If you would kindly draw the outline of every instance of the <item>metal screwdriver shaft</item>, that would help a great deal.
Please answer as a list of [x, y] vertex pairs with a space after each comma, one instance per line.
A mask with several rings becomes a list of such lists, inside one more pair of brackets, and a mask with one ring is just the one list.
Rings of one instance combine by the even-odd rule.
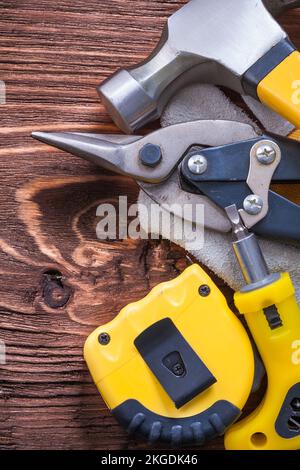
[[234, 239], [233, 248], [242, 271], [245, 281], [249, 284], [256, 284], [269, 279], [270, 277], [270, 273], [267, 264], [260, 247], [257, 239], [254, 233], [250, 233], [243, 223], [239, 212], [236, 205], [231, 205], [225, 209], [228, 217], [232, 225], [232, 231]]

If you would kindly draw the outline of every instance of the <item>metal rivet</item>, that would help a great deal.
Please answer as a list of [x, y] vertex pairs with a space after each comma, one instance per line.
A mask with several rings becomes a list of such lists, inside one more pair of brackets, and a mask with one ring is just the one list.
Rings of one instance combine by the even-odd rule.
[[260, 214], [262, 210], [264, 205], [263, 200], [260, 196], [256, 195], [252, 194], [254, 195], [249, 195], [244, 201], [243, 206], [245, 211], [250, 215], [256, 215]]
[[200, 296], [204, 297], [208, 297], [210, 295], [211, 291], [210, 287], [207, 285], [201, 285], [199, 289], [199, 292]]
[[101, 333], [98, 337], [98, 340], [101, 345], [108, 345], [111, 339], [109, 335], [110, 334], [105, 333]]
[[276, 148], [268, 144], [262, 144], [264, 145], [259, 146], [256, 151], [256, 156], [258, 160], [261, 164], [268, 165], [272, 164], [275, 160], [277, 155]]
[[198, 154], [191, 156], [188, 162], [188, 167], [190, 172], [196, 175], [201, 175], [207, 171], [208, 166], [208, 162], [205, 156], [199, 154]]
[[179, 377], [183, 377], [181, 376], [185, 375], [185, 370], [182, 364], [181, 364], [178, 363], [174, 365], [172, 370], [175, 376]]
[[140, 160], [143, 165], [150, 167], [155, 167], [161, 162], [162, 158], [162, 153], [161, 148], [157, 145], [153, 145], [155, 144], [148, 143], [140, 150], [139, 155]]

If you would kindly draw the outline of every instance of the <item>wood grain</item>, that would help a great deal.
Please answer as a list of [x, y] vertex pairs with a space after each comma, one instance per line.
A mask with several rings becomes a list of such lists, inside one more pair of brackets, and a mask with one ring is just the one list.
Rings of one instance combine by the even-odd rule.
[[[134, 64], [147, 56], [156, 44], [166, 18], [185, 1], [135, 0], [58, 0], [54, 2], [43, 0], [0, 1], [0, 79], [5, 81], [7, 88], [7, 104], [0, 106], [0, 338], [7, 345], [7, 364], [0, 366], [0, 449], [117, 449], [146, 448], [144, 443], [128, 437], [110, 415], [94, 387], [82, 357], [82, 348], [85, 338], [95, 327], [110, 320], [129, 302], [141, 299], [155, 284], [176, 276], [188, 263], [185, 252], [166, 241], [121, 241], [101, 243], [96, 239], [96, 208], [99, 203], [108, 201], [117, 204], [118, 196], [128, 194], [129, 201], [136, 202], [138, 191], [135, 182], [97, 169], [92, 165], [33, 141], [29, 133], [38, 130], [83, 130], [105, 132], [118, 132], [97, 97], [95, 87], [119, 67]], [[300, 46], [299, 11], [287, 14], [282, 21], [293, 39]], [[222, 448], [221, 438], [206, 448]], [[222, 286], [230, 299], [232, 294]]]

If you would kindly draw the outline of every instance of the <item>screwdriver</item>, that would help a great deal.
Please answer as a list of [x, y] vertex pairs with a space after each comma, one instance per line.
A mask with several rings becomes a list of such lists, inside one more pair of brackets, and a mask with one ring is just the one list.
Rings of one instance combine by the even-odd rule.
[[300, 450], [300, 311], [296, 300], [294, 287], [288, 273], [280, 274], [270, 274], [267, 265], [256, 236], [248, 231], [243, 223], [236, 205], [225, 208], [232, 226], [233, 240], [233, 248], [247, 285], [235, 294], [235, 303], [240, 313], [244, 315], [266, 369], [268, 381], [266, 394], [262, 402], [254, 412], [231, 427], [225, 435], [225, 446], [227, 450]]

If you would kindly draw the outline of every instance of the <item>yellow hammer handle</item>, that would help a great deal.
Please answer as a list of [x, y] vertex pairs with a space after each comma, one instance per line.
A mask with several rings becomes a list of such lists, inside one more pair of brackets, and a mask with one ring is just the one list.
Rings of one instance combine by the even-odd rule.
[[[300, 450], [300, 310], [297, 303], [292, 282], [288, 274], [283, 274], [275, 283], [252, 292], [240, 292], [235, 295], [235, 303], [240, 312], [244, 314], [266, 368], [268, 380], [268, 386], [266, 394], [261, 404], [253, 413], [230, 428], [225, 437], [225, 447], [229, 450]], [[272, 330], [267, 320], [266, 313], [270, 308], [279, 314], [282, 322], [282, 326]]]
[[300, 128], [300, 53], [296, 51], [291, 54], [264, 78], [259, 84], [257, 90], [259, 100], [292, 123], [297, 127]]

